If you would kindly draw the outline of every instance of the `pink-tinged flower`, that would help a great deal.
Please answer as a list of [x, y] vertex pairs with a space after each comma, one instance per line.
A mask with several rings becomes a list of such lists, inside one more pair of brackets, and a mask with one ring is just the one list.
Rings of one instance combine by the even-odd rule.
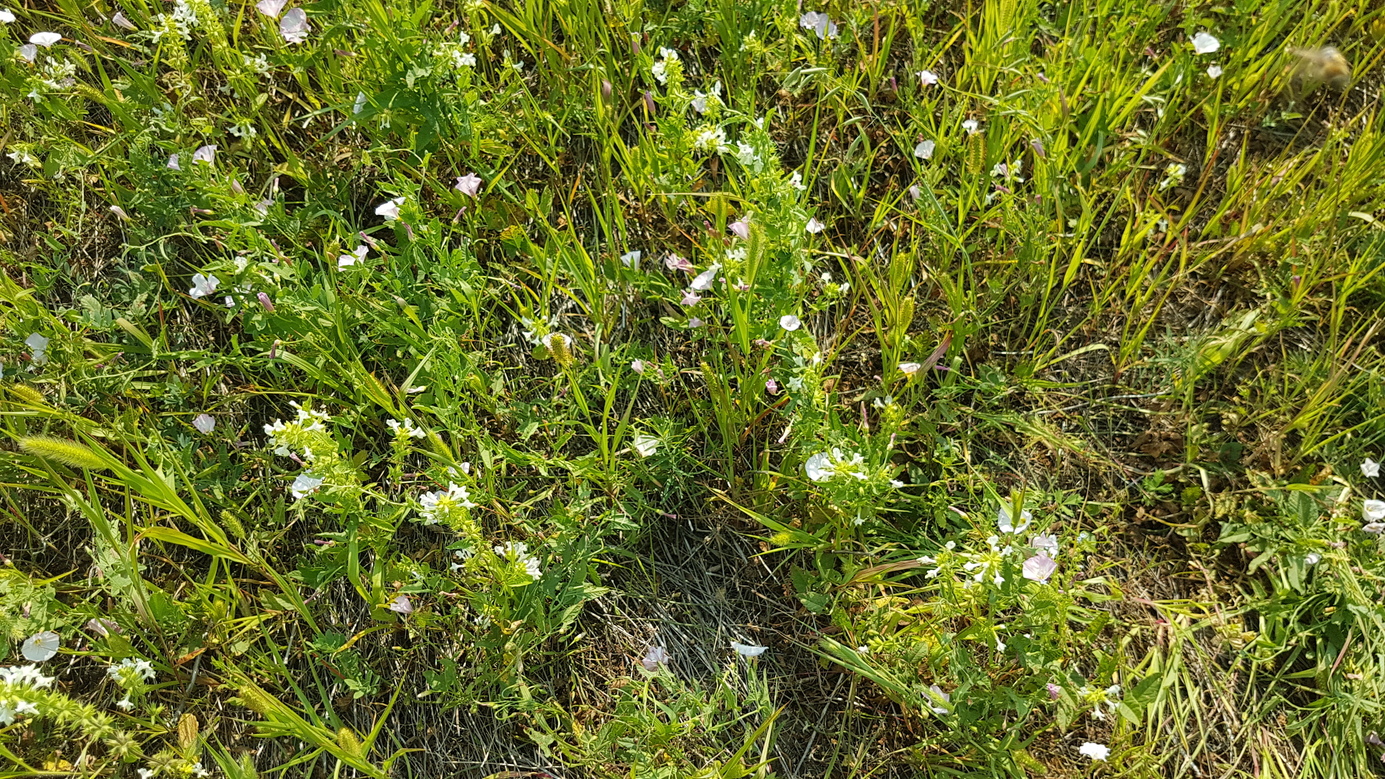
[[780, 327], [786, 331], [792, 332], [798, 330], [801, 326], [801, 320], [797, 317], [793, 315], [784, 315], [779, 320]]
[[205, 413], [196, 416], [192, 421], [193, 427], [206, 436], [211, 433], [215, 427], [216, 421], [214, 417]]
[[728, 229], [735, 235], [742, 240], [748, 240], [749, 236], [749, 221], [745, 217], [729, 224]]
[[806, 12], [800, 18], [800, 26], [809, 31], [814, 32], [820, 40], [836, 37], [838, 33], [838, 26], [832, 22], [826, 13], [812, 12]]
[[643, 375], [645, 371], [646, 365], [643, 360], [637, 359], [631, 362], [631, 369], [638, 374]]
[[121, 12], [117, 11], [111, 18], [112, 23], [119, 27], [128, 31], [133, 31], [137, 29], [135, 25]]
[[665, 265], [670, 270], [676, 271], [693, 272], [694, 266], [687, 260], [676, 254], [670, 254], [665, 259]]
[[400, 214], [400, 206], [405, 202], [406, 198], [402, 196], [387, 201], [379, 206], [375, 210], [375, 214], [382, 217], [387, 221], [393, 221], [398, 219]]
[[264, 310], [269, 313], [273, 313], [275, 308], [271, 299], [267, 293], [261, 291], [257, 293], [257, 299]]
[[403, 594], [399, 594], [386, 606], [390, 610], [405, 616], [414, 612], [414, 606], [408, 597]]
[[671, 658], [663, 646], [652, 646], [648, 650], [640, 662], [644, 669], [651, 672], [657, 671], [659, 666], [668, 664]]
[[1061, 694], [1061, 687], [1051, 682], [1046, 685], [1047, 692], [1050, 700], [1057, 700]]
[[1042, 159], [1046, 157], [1046, 151], [1041, 139], [1034, 138], [1029, 142], [1031, 147], [1037, 156]]
[[1026, 560], [1022, 567], [1022, 574], [1024, 578], [1046, 584], [1057, 568], [1056, 563], [1045, 554], [1041, 553]]
[[473, 198], [477, 198], [483, 181], [481, 178], [472, 173], [465, 175], [456, 179], [455, 189]]
[[286, 4], [286, 0], [260, 0], [255, 7], [261, 14], [277, 19]]
[[706, 323], [701, 319], [696, 317], [692, 317], [688, 322], [688, 328], [693, 329], [703, 327]]
[[181, 170], [179, 162], [179, 154], [175, 153], [171, 154], [166, 165], [166, 169], [177, 170]]
[[720, 268], [720, 264], [713, 264], [709, 269], [697, 275], [692, 281], [690, 285], [692, 290], [701, 291], [705, 291], [710, 289]]
[[805, 227], [806, 232], [813, 234], [817, 234], [826, 229], [826, 225], [815, 218], [810, 218]]
[[921, 86], [926, 87], [936, 85], [939, 81], [937, 74], [929, 70], [924, 70], [917, 73], [921, 82]]
[[28, 41], [35, 46], [46, 48], [58, 43], [62, 38], [60, 34], [53, 32], [39, 32], [33, 34]]
[[113, 205], [109, 207], [111, 212], [123, 221], [131, 221], [127, 213], [118, 205]]
[[218, 146], [214, 144], [209, 144], [198, 148], [193, 155], [193, 162], [210, 165], [214, 164]]
[[1051, 557], [1057, 556], [1059, 549], [1058, 539], [1056, 535], [1050, 534], [1048, 535], [1037, 535], [1031, 538], [1030, 545], [1038, 551], [1043, 552]]
[[280, 21], [279, 27], [281, 35], [288, 44], [299, 44], [305, 42], [311, 29], [306, 12], [301, 8], [294, 8], [286, 13]]
[[911, 198], [915, 201], [919, 200], [922, 196], [922, 192], [921, 188], [917, 185], [912, 185], [909, 190], [909, 194]]
[[771, 395], [777, 395], [779, 392], [779, 386], [776, 380], [770, 379], [765, 382], [766, 391]]
[[189, 291], [189, 295], [195, 298], [200, 298], [208, 296], [215, 292], [220, 282], [216, 276], [197, 273], [192, 277], [193, 285]]
[[106, 618], [93, 618], [86, 623], [86, 628], [102, 637], [107, 637], [112, 633], [122, 632], [116, 622]]
[[700, 302], [702, 298], [694, 291], [690, 289], [685, 292], [681, 300], [681, 304], [685, 306], [693, 306]]
[[338, 268], [341, 269], [355, 265], [366, 257], [368, 253], [368, 248], [363, 244], [357, 246], [352, 252], [345, 254], [339, 255], [337, 262]]

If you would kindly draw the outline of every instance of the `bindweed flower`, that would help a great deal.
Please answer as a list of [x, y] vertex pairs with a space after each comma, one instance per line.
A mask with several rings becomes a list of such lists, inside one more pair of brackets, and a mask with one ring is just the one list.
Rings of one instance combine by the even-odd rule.
[[214, 294], [221, 281], [214, 275], [206, 275], [198, 273], [192, 277], [193, 285], [189, 292], [190, 297], [199, 299]]
[[37, 47], [33, 44], [26, 44], [19, 47], [18, 50], [20, 57], [29, 62], [34, 62], [37, 56]]
[[286, 0], [259, 0], [255, 7], [262, 14], [277, 19], [286, 4]]
[[44, 365], [48, 360], [46, 350], [51, 340], [38, 333], [32, 333], [25, 339], [25, 343], [30, 349], [31, 361], [36, 365]]
[[91, 631], [102, 637], [107, 637], [112, 633], [117, 633], [121, 632], [119, 626], [112, 620], [105, 618], [93, 618], [87, 622], [85, 627]]
[[[929, 689], [932, 694], [938, 698], [944, 703], [950, 703], [950, 694], [944, 691], [937, 685], [931, 685]], [[930, 706], [931, 711], [940, 716], [948, 715], [952, 711], [945, 706], [941, 705], [935, 701]]]
[[406, 197], [402, 196], [390, 200], [376, 207], [375, 214], [382, 217], [387, 221], [393, 221], [398, 219], [400, 214], [400, 206], [405, 202]]
[[35, 663], [44, 662], [57, 655], [60, 644], [60, 637], [56, 632], [44, 631], [31, 636], [22, 643], [21, 652], [25, 659]]
[[1195, 55], [1203, 55], [1217, 52], [1220, 48], [1220, 43], [1217, 38], [1204, 31], [1198, 31], [1190, 40], [1194, 50]]
[[684, 292], [681, 302], [682, 306], [693, 306], [700, 302], [702, 298], [690, 289]]
[[8, 9], [0, 9], [0, 23], [11, 24], [16, 21], [15, 15]]
[[642, 252], [638, 250], [634, 250], [624, 254], [619, 257], [620, 262], [626, 267], [636, 270], [639, 270], [642, 257]]
[[192, 421], [192, 426], [204, 435], [210, 434], [214, 429], [216, 422], [214, 417], [205, 413], [203, 413], [196, 416]]
[[171, 154], [166, 165], [166, 168], [172, 170], [181, 170], [179, 160], [180, 154], [175, 153]]
[[688, 320], [688, 326], [690, 329], [694, 329], [702, 327], [706, 324], [702, 319], [695, 317]]
[[669, 270], [678, 271], [682, 271], [690, 273], [694, 270], [694, 266], [687, 260], [676, 254], [669, 254], [664, 261], [665, 265]]
[[1061, 696], [1062, 689], [1059, 685], [1049, 682], [1046, 686], [1047, 692], [1050, 700], [1056, 700]]
[[838, 26], [832, 22], [826, 13], [814, 12], [806, 12], [800, 18], [799, 23], [805, 30], [815, 33], [820, 40], [836, 37], [838, 33]]
[[767, 647], [763, 646], [743, 644], [732, 640], [731, 647], [736, 653], [744, 657], [751, 658], [758, 657], [766, 651]]
[[777, 395], [780, 389], [778, 383], [774, 379], [770, 379], [765, 382], [766, 391], [771, 395]]
[[811, 234], [817, 234], [826, 229], [826, 225], [815, 218], [811, 218], [805, 225], [805, 231]]
[[1321, 561], [1321, 555], [1317, 553], [1310, 553], [1305, 556], [1304, 561], [1306, 565], [1311, 566], [1316, 564]]
[[1110, 754], [1110, 750], [1107, 746], [1093, 742], [1086, 742], [1079, 747], [1079, 754], [1090, 758], [1094, 761], [1105, 761]]
[[642, 375], [644, 374], [646, 366], [645, 362], [639, 359], [631, 361], [631, 369], [636, 373]]
[[477, 199], [483, 180], [473, 173], [469, 173], [464, 176], [457, 178], [454, 188], [458, 191], [473, 198]]
[[999, 510], [997, 516], [997, 524], [1001, 533], [1012, 534], [1016, 534], [1024, 532], [1029, 527], [1032, 520], [1032, 514], [1026, 510], [1021, 510], [1021, 517], [1022, 523], [1016, 526], [1013, 522], [1009, 507], [1002, 505]]
[[50, 47], [60, 41], [63, 37], [59, 34], [54, 32], [39, 32], [33, 34], [29, 39], [29, 43], [36, 46], [45, 48]]
[[664, 646], [651, 646], [639, 662], [645, 670], [652, 672], [657, 671], [660, 665], [667, 665], [671, 659]]
[[1026, 559], [1022, 566], [1022, 574], [1024, 578], [1042, 583], [1047, 583], [1050, 577], [1056, 572], [1057, 564], [1045, 554], [1041, 553]]
[[922, 160], [930, 160], [933, 155], [936, 145], [935, 141], [931, 140], [923, 140], [916, 145], [913, 152], [914, 156]]
[[280, 21], [279, 28], [282, 38], [290, 45], [299, 44], [305, 42], [311, 29], [306, 12], [301, 8], [294, 8], [286, 13]]
[[728, 229], [736, 236], [742, 240], [749, 240], [749, 219], [743, 216], [741, 219], [729, 224]]
[[907, 377], [913, 378], [921, 369], [922, 367], [921, 363], [914, 362], [902, 362], [897, 365], [898, 370]]
[[921, 86], [926, 87], [936, 85], [939, 81], [937, 74], [929, 70], [924, 70], [917, 73], [921, 82]]
[[1381, 464], [1368, 457], [1360, 465], [1360, 470], [1364, 477], [1369, 478], [1375, 478], [1379, 476], [1381, 471]]
[[351, 253], [339, 255], [337, 259], [337, 267], [341, 269], [355, 265], [366, 257], [368, 253], [368, 248], [363, 244], [357, 246]]
[[217, 149], [217, 145], [213, 144], [201, 146], [193, 152], [193, 163], [200, 163], [210, 165], [214, 164]]
[[709, 269], [697, 275], [690, 284], [691, 290], [706, 291], [710, 289], [721, 266], [718, 264], [713, 264]]
[[652, 456], [657, 452], [660, 445], [660, 441], [657, 437], [645, 434], [640, 434], [633, 437], [633, 445], [636, 451], [643, 457], [648, 457]]
[[360, 114], [367, 104], [367, 97], [364, 92], [359, 92], [353, 104], [352, 110], [352, 114], [356, 115]]
[[257, 293], [257, 299], [264, 310], [268, 313], [273, 313], [275, 309], [273, 302], [267, 293], [262, 291]]
[[296, 477], [290, 488], [291, 493], [295, 500], [300, 500], [314, 492], [321, 487], [324, 482], [323, 477], [315, 476], [310, 473], [304, 473]]
[[1039, 551], [1043, 552], [1052, 557], [1058, 555], [1059, 545], [1057, 535], [1037, 535], [1031, 538], [1030, 546]]
[[414, 607], [410, 599], [405, 594], [399, 594], [387, 605], [387, 609], [403, 615], [407, 615], [414, 612]]
[[1224, 71], [1220, 66], [1214, 64], [1208, 67], [1206, 71], [1209, 78], [1216, 79], [1222, 75]]
[[801, 321], [796, 315], [783, 315], [779, 320], [779, 324], [782, 329], [790, 332], [798, 330], [801, 326]]
[[1367, 522], [1379, 522], [1385, 519], [1385, 501], [1377, 500], [1366, 500], [1363, 504], [1362, 511], [1363, 519]]

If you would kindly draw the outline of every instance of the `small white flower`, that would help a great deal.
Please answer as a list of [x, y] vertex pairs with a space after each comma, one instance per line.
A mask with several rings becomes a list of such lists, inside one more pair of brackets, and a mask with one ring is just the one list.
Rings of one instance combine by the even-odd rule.
[[179, 162], [179, 154], [175, 153], [171, 154], [165, 167], [172, 170], [181, 170]]
[[1052, 557], [1058, 555], [1059, 545], [1057, 536], [1053, 534], [1047, 535], [1036, 535], [1030, 540], [1030, 545], [1037, 550], [1045, 553]]
[[1206, 72], [1209, 78], [1216, 79], [1222, 75], [1224, 71], [1220, 66], [1213, 64], [1207, 68]]
[[1029, 526], [1032, 519], [1032, 514], [1026, 510], [1021, 510], [1021, 516], [1022, 524], [1015, 526], [1012, 519], [1009, 508], [1003, 504], [998, 511], [997, 520], [997, 524], [1001, 533], [1016, 534], [1024, 532]]
[[137, 770], [138, 779], [151, 779], [155, 775], [153, 770], [148, 768], [141, 768]]
[[359, 92], [353, 104], [352, 113], [354, 115], [360, 114], [367, 104], [367, 98], [364, 92]]
[[1321, 555], [1317, 553], [1310, 553], [1305, 556], [1304, 564], [1311, 566], [1316, 564], [1321, 561]]
[[8, 9], [0, 9], [0, 23], [9, 24], [14, 23], [16, 19], [15, 15]]
[[792, 332], [798, 330], [801, 326], [801, 321], [796, 315], [783, 315], [779, 320], [780, 327], [786, 331]]
[[709, 269], [697, 275], [690, 284], [691, 289], [699, 291], [705, 291], [710, 289], [721, 266], [718, 264], [713, 264]]
[[375, 214], [382, 217], [387, 221], [393, 221], [398, 219], [400, 214], [400, 206], [405, 202], [406, 197], [402, 196], [390, 200], [378, 206], [375, 210]]
[[663, 646], [651, 646], [640, 661], [641, 665], [648, 671], [652, 672], [657, 671], [659, 665], [668, 663], [671, 658]]
[[262, 14], [277, 19], [286, 3], [286, 0], [260, 0], [255, 7]]
[[1220, 43], [1217, 38], [1204, 31], [1198, 31], [1191, 39], [1195, 54], [1198, 55], [1213, 53], [1220, 49]]
[[192, 277], [193, 285], [188, 294], [194, 298], [201, 298], [214, 294], [221, 281], [215, 275], [205, 275], [198, 273]]
[[650, 457], [656, 453], [660, 444], [660, 440], [656, 437], [642, 434], [634, 436], [633, 444], [637, 452], [643, 457]]
[[214, 417], [205, 413], [197, 415], [192, 421], [192, 424], [197, 430], [205, 435], [211, 433], [215, 426], [216, 421]]
[[820, 40], [836, 37], [838, 33], [838, 26], [832, 22], [826, 13], [812, 12], [806, 12], [800, 18], [800, 26], [809, 31], [814, 32]]
[[921, 86], [926, 87], [936, 85], [939, 81], [937, 74], [929, 70], [922, 70], [917, 74], [921, 82]]
[[60, 637], [56, 632], [46, 631], [31, 636], [23, 642], [21, 652], [25, 659], [35, 663], [45, 662], [56, 655], [60, 645]]
[[733, 640], [730, 645], [736, 652], [742, 656], [749, 658], [757, 657], [763, 654], [768, 648], [764, 646], [742, 644]]
[[626, 267], [638, 270], [642, 257], [642, 252], [638, 250], [633, 250], [620, 256], [621, 263]]
[[48, 359], [46, 354], [46, 350], [51, 340], [38, 333], [32, 333], [25, 340], [25, 344], [30, 348], [32, 362], [38, 365], [45, 364]]
[[915, 362], [900, 362], [897, 367], [900, 372], [906, 376], [911, 377], [915, 376], [921, 369], [922, 364]]
[[[943, 691], [938, 685], [931, 685], [929, 689], [931, 693], [941, 699], [945, 703], [950, 703], [950, 694]], [[950, 709], [935, 702], [930, 705], [931, 710], [940, 717], [951, 713]]]
[[913, 152], [914, 156], [922, 160], [930, 160], [933, 155], [936, 145], [935, 141], [931, 140], [923, 140], [916, 145]]
[[293, 497], [297, 500], [302, 499], [320, 488], [324, 482], [324, 477], [314, 476], [308, 473], [298, 475], [290, 487]]
[[979, 130], [979, 123], [973, 119], [963, 120], [961, 126], [969, 135], [975, 135]]
[[1105, 761], [1110, 754], [1110, 749], [1106, 746], [1098, 743], [1090, 742], [1086, 742], [1079, 747], [1079, 753], [1090, 758], [1095, 761]]
[[[25, 44], [19, 47], [18, 52], [21, 57], [28, 62], [32, 62], [36, 59], [37, 53], [37, 47], [32, 44]], [[33, 92], [29, 96], [37, 98], [37, 93]]]
[[810, 218], [805, 227], [806, 232], [813, 234], [817, 234], [822, 232], [826, 228], [825, 224], [815, 218]]
[[1360, 469], [1364, 477], [1369, 478], [1375, 478], [1379, 476], [1381, 471], [1381, 464], [1368, 457], [1360, 465]]
[[1367, 522], [1379, 522], [1385, 519], [1385, 501], [1377, 500], [1364, 500], [1362, 511], [1363, 519]]
[[217, 148], [216, 144], [210, 144], [198, 148], [193, 155], [193, 162], [210, 165], [214, 164]]
[[355, 265], [366, 257], [368, 253], [368, 248], [363, 244], [358, 246], [350, 253], [340, 255], [337, 260], [338, 268], [341, 269]]
[[426, 435], [425, 431], [414, 426], [412, 419], [405, 418], [402, 423], [398, 420], [392, 419], [387, 420], [386, 424], [394, 432], [396, 436], [411, 437], [417, 439], [423, 439]]
[[33, 34], [29, 39], [30, 43], [36, 46], [45, 48], [53, 45], [63, 38], [60, 34], [53, 32], [39, 32]]
[[806, 474], [810, 480], [817, 482], [825, 481], [831, 478], [835, 471], [831, 464], [829, 454], [825, 452], [820, 452], [809, 457], [804, 466]]

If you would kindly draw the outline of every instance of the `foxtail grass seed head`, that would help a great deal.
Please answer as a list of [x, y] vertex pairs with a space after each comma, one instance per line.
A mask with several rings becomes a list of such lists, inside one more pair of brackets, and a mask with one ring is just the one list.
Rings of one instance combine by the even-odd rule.
[[13, 384], [8, 387], [9, 392], [14, 399], [27, 405], [38, 406], [46, 405], [45, 398], [39, 391], [28, 385], [20, 384]]
[[48, 460], [52, 460], [73, 467], [91, 470], [101, 470], [107, 467], [106, 461], [86, 446], [75, 441], [49, 436], [27, 436], [19, 440], [19, 447], [27, 453]]
[[543, 341], [550, 354], [559, 365], [566, 366], [575, 359], [571, 349], [572, 339], [563, 333], [550, 333], [544, 337]]

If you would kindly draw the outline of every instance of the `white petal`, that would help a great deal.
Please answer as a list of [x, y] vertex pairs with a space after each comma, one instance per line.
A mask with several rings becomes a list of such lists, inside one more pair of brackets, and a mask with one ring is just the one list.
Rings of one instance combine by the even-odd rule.
[[310, 29], [306, 12], [301, 8], [294, 8], [286, 13], [280, 21], [279, 27], [282, 36], [287, 43], [296, 44], [304, 42]]
[[737, 653], [745, 657], [757, 657], [763, 654], [768, 648], [764, 646], [742, 644], [738, 642], [732, 641], [731, 646]]
[[63, 36], [54, 32], [39, 32], [33, 34], [29, 40], [30, 43], [40, 47], [49, 47], [61, 40]]
[[801, 326], [801, 320], [797, 317], [793, 315], [785, 315], [780, 318], [779, 323], [782, 329], [792, 332], [798, 330]]
[[285, 5], [287, 0], [260, 0], [255, 6], [258, 11], [263, 14], [270, 17], [277, 18]]
[[1215, 37], [1204, 31], [1200, 31], [1192, 37], [1191, 42], [1193, 46], [1195, 54], [1199, 55], [1213, 53], [1220, 49], [1220, 42]]
[[56, 655], [60, 644], [60, 639], [57, 633], [50, 631], [45, 631], [29, 637], [22, 645], [22, 654], [28, 660], [35, 663], [47, 661]]

